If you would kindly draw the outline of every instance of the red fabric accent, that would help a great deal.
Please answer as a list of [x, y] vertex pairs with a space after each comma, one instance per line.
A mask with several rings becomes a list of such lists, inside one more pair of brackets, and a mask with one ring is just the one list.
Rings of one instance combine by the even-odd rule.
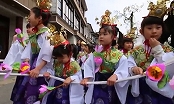
[[[145, 40], [144, 42], [145, 48], [146, 59], [148, 59], [150, 55], [151, 51], [152, 48], [150, 47], [149, 40]], [[150, 51], [149, 52], [149, 50], [150, 50]]]
[[107, 51], [111, 46], [110, 45], [106, 45], [105, 47], [104, 45], [103, 51]]
[[124, 54], [128, 53], [128, 50], [124, 49], [123, 48], [123, 52]]
[[63, 72], [63, 76], [67, 77], [66, 76], [67, 69], [68, 71], [70, 68], [70, 59], [68, 62], [64, 64]]

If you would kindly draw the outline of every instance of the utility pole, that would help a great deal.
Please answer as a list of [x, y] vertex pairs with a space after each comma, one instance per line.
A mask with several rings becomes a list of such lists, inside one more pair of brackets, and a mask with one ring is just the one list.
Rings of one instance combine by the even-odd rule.
[[132, 12], [129, 18], [130, 20], [130, 31], [133, 27], [133, 23], [134, 25], [133, 20], [134, 12]]

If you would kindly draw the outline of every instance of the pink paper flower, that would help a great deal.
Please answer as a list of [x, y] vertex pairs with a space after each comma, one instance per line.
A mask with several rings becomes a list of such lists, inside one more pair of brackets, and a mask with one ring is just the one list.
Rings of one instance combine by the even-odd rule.
[[6, 76], [5, 74], [4, 78], [5, 80], [8, 76], [9, 78], [9, 76], [12, 71], [12, 67], [10, 65], [2, 63], [1, 65], [0, 63], [0, 71], [6, 72]]
[[95, 73], [99, 71], [100, 67], [100, 66], [102, 63], [103, 62], [101, 57], [95, 57], [94, 60], [96, 67]]
[[21, 34], [21, 29], [17, 28], [16, 27], [15, 31], [17, 34]]
[[165, 70], [165, 65], [163, 64], [156, 64], [151, 66], [147, 69], [146, 73], [149, 79], [153, 80], [154, 81], [160, 81], [164, 74]]
[[30, 71], [30, 65], [27, 63], [22, 63], [20, 67], [20, 73], [23, 74], [24, 74]]
[[103, 46], [101, 45], [96, 45], [95, 48], [96, 53], [97, 52], [101, 52], [103, 50]]
[[40, 94], [46, 92], [48, 90], [46, 85], [41, 85], [41, 88], [39, 90]]

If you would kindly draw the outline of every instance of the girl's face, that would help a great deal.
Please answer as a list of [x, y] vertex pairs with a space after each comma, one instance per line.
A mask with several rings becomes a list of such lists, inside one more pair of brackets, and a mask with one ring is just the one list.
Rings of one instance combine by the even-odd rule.
[[128, 50], [129, 52], [131, 50], [133, 46], [132, 42], [125, 42], [124, 45], [124, 49]]
[[85, 50], [88, 54], [90, 51], [88, 46], [86, 46], [85, 49]]
[[100, 28], [99, 35], [99, 39], [100, 45], [106, 46], [107, 45], [111, 44], [113, 39], [114, 39], [114, 38], [113, 34], [112, 34], [107, 31], [106, 31], [102, 28], [101, 30]]
[[86, 47], [84, 44], [81, 44], [81, 48], [84, 52]]
[[153, 24], [151, 25], [147, 25], [145, 26], [143, 31], [139, 30], [142, 32], [140, 33], [144, 35], [142, 36], [146, 37], [144, 38], [148, 40], [151, 38], [155, 38], [157, 40], [161, 37], [162, 33], [162, 26], [157, 24]]
[[78, 40], [77, 44], [80, 45], [81, 45], [81, 40]]
[[63, 56], [61, 57], [57, 57], [58, 61], [63, 64], [67, 63], [70, 59], [72, 57], [67, 56], [69, 55], [63, 54]]
[[41, 23], [41, 19], [42, 19], [40, 15], [40, 17], [36, 17], [34, 12], [31, 10], [29, 16], [28, 20], [31, 26], [32, 27], [33, 27], [37, 26], [40, 21]]

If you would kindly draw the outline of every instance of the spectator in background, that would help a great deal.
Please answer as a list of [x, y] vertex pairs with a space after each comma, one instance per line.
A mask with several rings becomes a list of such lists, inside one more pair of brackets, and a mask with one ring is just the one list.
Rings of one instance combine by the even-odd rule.
[[83, 41], [79, 40], [78, 39], [76, 46], [77, 44], [78, 50], [78, 54], [81, 50], [81, 42]]

